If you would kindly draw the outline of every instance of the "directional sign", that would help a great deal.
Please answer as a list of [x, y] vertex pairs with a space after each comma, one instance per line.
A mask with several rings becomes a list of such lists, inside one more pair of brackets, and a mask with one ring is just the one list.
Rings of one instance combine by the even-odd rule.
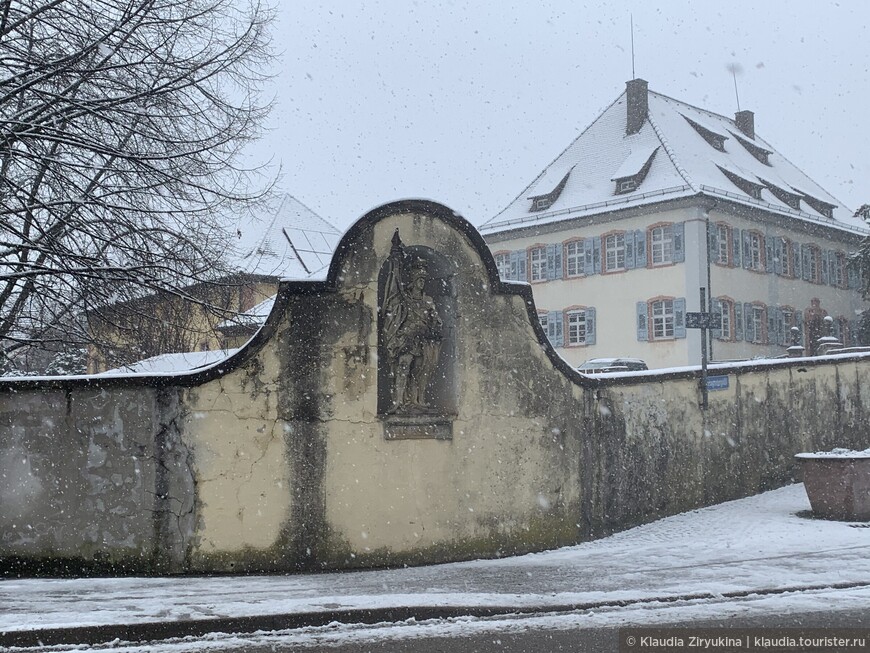
[[685, 316], [687, 328], [704, 328], [708, 329], [717, 328], [721, 325], [721, 313], [695, 312], [687, 312]]

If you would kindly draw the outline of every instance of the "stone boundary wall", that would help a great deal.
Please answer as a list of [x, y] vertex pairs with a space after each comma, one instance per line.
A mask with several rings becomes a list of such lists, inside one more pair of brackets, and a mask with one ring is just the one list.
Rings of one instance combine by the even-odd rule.
[[[473, 227], [443, 206], [421, 200], [388, 204], [362, 218], [344, 235], [324, 281], [284, 283], [265, 327], [235, 356], [202, 372], [171, 376], [0, 380], [0, 567], [7, 573], [146, 573], [259, 572], [414, 564], [513, 554], [577, 543], [660, 517], [778, 487], [795, 479], [794, 453], [843, 445], [862, 449], [870, 445], [870, 360], [865, 353], [724, 367], [714, 373], [728, 376], [728, 388], [710, 392], [709, 409], [701, 410], [697, 369], [593, 379], [576, 373], [553, 351], [540, 327], [529, 285], [500, 282], [491, 254]], [[383, 294], [383, 267], [397, 229], [404, 244], [437, 260], [443, 293], [437, 304], [450, 333], [441, 352], [440, 415], [401, 420], [384, 412], [380, 298]]]

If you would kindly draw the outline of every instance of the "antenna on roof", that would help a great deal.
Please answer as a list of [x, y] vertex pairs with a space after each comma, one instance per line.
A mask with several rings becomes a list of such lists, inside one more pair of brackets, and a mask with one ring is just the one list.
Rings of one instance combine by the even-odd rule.
[[737, 110], [740, 111], [740, 106], [738, 90], [737, 82], [736, 78], [738, 73], [742, 73], [742, 67], [738, 62], [733, 62], [726, 65], [727, 70], [732, 73], [733, 80], [736, 99], [737, 105]]
[[632, 79], [636, 79], [635, 70], [635, 58], [634, 41], [633, 18], [633, 14], [630, 14], [631, 40], [631, 50], [632, 72]]

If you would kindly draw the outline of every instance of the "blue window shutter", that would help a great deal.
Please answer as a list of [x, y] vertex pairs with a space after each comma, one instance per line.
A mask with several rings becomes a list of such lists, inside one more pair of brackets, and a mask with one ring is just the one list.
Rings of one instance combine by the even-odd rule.
[[810, 279], [810, 274], [813, 272], [810, 268], [810, 248], [805, 245], [801, 245], [801, 267], [803, 270], [803, 277], [804, 281], [815, 281], [815, 279]]
[[647, 267], [646, 238], [646, 232], [643, 230], [637, 230], [635, 233], [635, 268], [643, 268]]
[[586, 327], [586, 345], [592, 345], [596, 344], [596, 309], [591, 307], [586, 309], [585, 313]]
[[562, 279], [564, 275], [563, 264], [563, 245], [561, 243], [554, 245], [554, 279]]
[[601, 261], [602, 255], [602, 244], [600, 235], [593, 238], [593, 254], [594, 274], [600, 274], [602, 270], [602, 265]]
[[526, 250], [521, 250], [517, 252], [517, 281], [527, 281], [527, 254]]
[[779, 342], [777, 326], [777, 311], [780, 310], [776, 307], [769, 306], [767, 309], [767, 344], [778, 344]]
[[637, 302], [636, 306], [637, 324], [637, 340], [642, 342], [649, 340], [648, 319], [648, 306], [646, 302]]
[[625, 249], [625, 269], [632, 269], [636, 267], [635, 260], [634, 233], [630, 232], [626, 232], [624, 237]]
[[734, 308], [735, 312], [733, 329], [734, 327], [735, 340], [739, 341], [743, 339], [743, 305], [739, 302], [734, 302]]
[[754, 342], [756, 338], [754, 327], [754, 322], [752, 318], [752, 303], [744, 303], [744, 334], [746, 342]]
[[781, 276], [783, 269], [783, 261], [782, 259], [785, 253], [785, 250], [782, 239], [778, 237], [774, 237], [774, 273]]
[[708, 223], [707, 228], [708, 255], [710, 262], [718, 261], [718, 237], [716, 225], [709, 225]]
[[552, 313], [554, 314], [553, 323], [555, 327], [554, 334], [554, 339], [553, 343], [554, 347], [561, 347], [564, 345], [563, 330], [563, 314], [557, 311]]
[[675, 263], [684, 262], [685, 260], [685, 223], [683, 222], [672, 225], [673, 243], [673, 259]]
[[587, 238], [583, 241], [584, 255], [584, 275], [590, 275], [594, 274], [593, 239]]
[[792, 243], [792, 265], [794, 278], [799, 279], [803, 278], [802, 273], [802, 259], [800, 245], [796, 243]]
[[826, 250], [820, 250], [820, 260], [819, 262], [820, 268], [821, 283], [827, 285], [829, 282], [831, 277], [830, 272], [830, 251]]
[[765, 268], [767, 273], [771, 273], [774, 271], [775, 247], [774, 243], [775, 241], [774, 237], [770, 236], [765, 236]]
[[741, 267], [741, 247], [740, 230], [735, 228], [731, 228], [732, 240], [732, 252], [733, 256], [732, 267]]
[[557, 332], [557, 324], [560, 314], [558, 311], [549, 311], [547, 314], [547, 336], [550, 342], [554, 347], [559, 346], [556, 344]]
[[509, 280], [518, 280], [518, 262], [519, 252], [515, 251], [511, 251], [509, 257], [509, 262], [507, 278]]
[[858, 282], [858, 277], [857, 270], [852, 264], [851, 260], [847, 262], [847, 278], [848, 282], [847, 284], [849, 289], [856, 289], [859, 287]]
[[781, 327], [781, 345], [787, 347], [791, 345], [791, 327], [792, 325], [787, 322], [784, 314], [781, 313], [781, 321], [780, 319]]
[[686, 310], [686, 302], [685, 298], [679, 298], [674, 300], [674, 334], [675, 338], [685, 338], [686, 336], [685, 316]]
[[743, 268], [749, 269], [752, 264], [752, 258], [750, 254], [751, 248], [750, 240], [752, 235], [746, 230], [741, 230], [743, 249]]
[[788, 346], [789, 325], [786, 324], [784, 312], [780, 307], [775, 307], [776, 317], [776, 323], [777, 327], [776, 336], [776, 342], [780, 345]]
[[[794, 326], [798, 327], [799, 331], [799, 344], [803, 339], [803, 311], [795, 311], [794, 320]], [[791, 334], [789, 334], [789, 343], [791, 343]]]
[[[721, 314], [725, 312], [726, 306], [719, 300], [714, 300], [713, 305], [713, 312]], [[722, 334], [721, 321], [717, 325], [711, 328], [711, 333], [713, 337], [717, 338], [721, 338]]]
[[553, 280], [556, 278], [555, 261], [555, 251], [558, 246], [553, 244], [546, 245], [546, 280]]

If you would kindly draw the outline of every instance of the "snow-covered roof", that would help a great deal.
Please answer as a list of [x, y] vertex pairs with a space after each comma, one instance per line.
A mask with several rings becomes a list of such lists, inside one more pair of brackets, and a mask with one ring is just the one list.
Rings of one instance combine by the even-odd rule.
[[131, 374], [145, 375], [160, 374], [172, 374], [180, 372], [194, 370], [214, 364], [236, 353], [239, 349], [227, 349], [192, 352], [185, 352], [162, 354], [101, 373], [94, 376], [113, 376]]
[[259, 327], [263, 325], [271, 312], [275, 302], [277, 295], [272, 296], [254, 306], [248, 310], [218, 324], [217, 328], [218, 330], [241, 326], [250, 327]]
[[612, 181], [637, 175], [649, 160], [652, 155], [658, 150], [659, 146], [647, 144], [633, 148], [619, 167], [611, 176]]
[[[854, 233], [866, 234], [867, 230], [862, 220], [757, 135], [750, 137], [739, 129], [734, 119], [701, 109], [649, 90], [647, 117], [638, 133], [626, 135], [626, 93], [622, 94], [524, 190], [502, 211], [481, 226], [482, 234], [486, 234], [588, 216], [619, 209], [646, 205], [672, 199], [702, 195], [722, 198], [771, 212], [835, 227]], [[775, 184], [784, 191], [806, 196], [796, 210], [764, 188], [760, 198], [753, 197], [734, 183], [722, 170], [730, 171], [756, 185]], [[657, 149], [661, 148], [642, 182], [631, 192], [617, 194], [614, 181], [629, 168], [636, 168], [638, 161]], [[561, 179], [571, 170], [564, 188], [547, 209], [534, 211], [529, 198], [545, 195], [553, 190], [553, 180]], [[691, 122], [718, 137], [725, 138], [720, 151]], [[809, 202], [833, 206], [832, 217], [825, 216]]]
[[247, 273], [286, 279], [308, 279], [327, 268], [341, 235], [333, 225], [320, 217], [294, 197], [286, 194], [260, 214], [243, 216], [233, 228], [238, 240], [233, 245], [233, 254], [238, 270]]

